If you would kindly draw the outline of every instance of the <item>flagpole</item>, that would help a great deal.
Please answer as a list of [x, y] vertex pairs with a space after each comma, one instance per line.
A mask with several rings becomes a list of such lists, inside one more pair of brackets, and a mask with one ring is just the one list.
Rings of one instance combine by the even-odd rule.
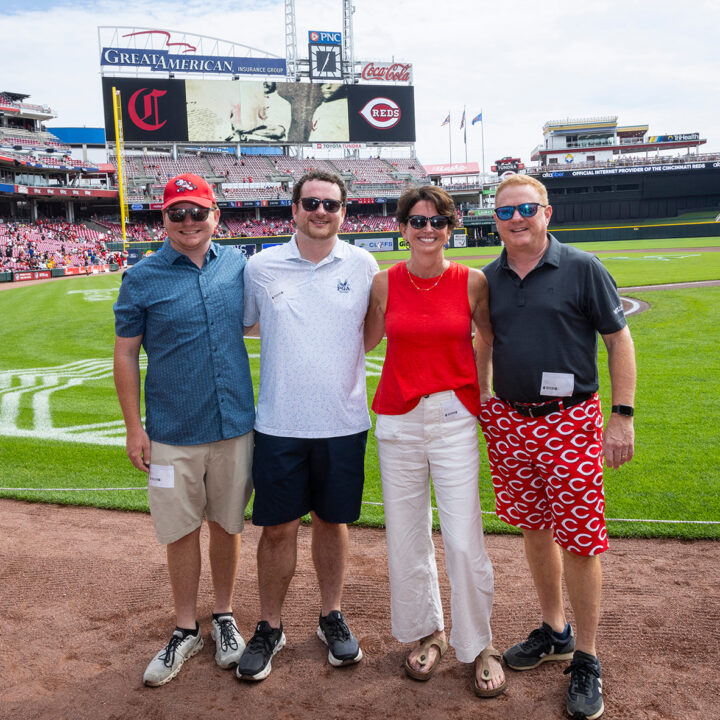
[[466, 106], [464, 106], [463, 115], [463, 121], [464, 139], [465, 161], [466, 166], [468, 161], [467, 148], [467, 125], [466, 110]]
[[449, 118], [448, 126], [449, 148], [449, 161], [451, 165], [452, 163], [452, 154], [451, 133], [451, 129], [452, 125], [451, 116], [449, 112], [448, 114], [448, 120]]
[[484, 114], [481, 108], [481, 136], [482, 166], [482, 170], [483, 180], [484, 182], [485, 165], [484, 142]]

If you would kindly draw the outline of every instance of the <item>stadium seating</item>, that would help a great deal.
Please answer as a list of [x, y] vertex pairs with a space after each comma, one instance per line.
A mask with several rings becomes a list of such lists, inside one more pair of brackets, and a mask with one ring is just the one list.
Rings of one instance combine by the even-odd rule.
[[207, 154], [205, 157], [211, 169], [213, 177], [222, 179], [227, 182], [235, 183], [244, 182], [251, 182], [266, 183], [271, 175], [277, 172], [271, 161], [271, 157], [247, 155], [240, 158], [226, 154]]
[[59, 219], [39, 221], [35, 223], [16, 221], [0, 222], [0, 271], [14, 271], [60, 267], [81, 267], [91, 264], [102, 264], [118, 260], [117, 254], [107, 251], [106, 242], [114, 240], [114, 237], [80, 224], [72, 224]]

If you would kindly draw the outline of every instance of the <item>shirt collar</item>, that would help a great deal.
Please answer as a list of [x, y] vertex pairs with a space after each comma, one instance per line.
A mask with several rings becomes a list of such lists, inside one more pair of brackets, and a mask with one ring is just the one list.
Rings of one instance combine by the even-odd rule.
[[[326, 264], [332, 262], [336, 259], [341, 260], [347, 257], [349, 253], [346, 242], [343, 241], [336, 235], [334, 245], [330, 252], [318, 265]], [[293, 234], [290, 241], [287, 244], [287, 255], [288, 259], [310, 262], [301, 256], [296, 239], [296, 234]]]
[[[561, 243], [551, 234], [547, 232], [548, 246], [540, 260], [536, 266], [536, 268], [546, 264], [558, 267], [560, 263]], [[505, 269], [510, 269], [507, 259], [507, 250], [503, 248], [500, 258], [500, 266]]]
[[[178, 259], [186, 257], [186, 256], [174, 249], [171, 244], [169, 238], [166, 238], [161, 248], [155, 253], [168, 264], [174, 264]], [[208, 251], [206, 254], [206, 262], [209, 262], [213, 258], [217, 257], [219, 250], [217, 243], [211, 241]]]

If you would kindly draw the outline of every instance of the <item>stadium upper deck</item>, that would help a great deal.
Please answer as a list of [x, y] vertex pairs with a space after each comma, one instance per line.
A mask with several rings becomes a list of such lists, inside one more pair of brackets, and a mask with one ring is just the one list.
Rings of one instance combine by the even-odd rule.
[[685, 212], [709, 211], [716, 214], [720, 208], [720, 159], [716, 153], [699, 154], [699, 148], [707, 142], [696, 132], [648, 136], [648, 125], [618, 126], [617, 116], [548, 121], [543, 128], [544, 143], [533, 150], [532, 159], [539, 162], [538, 166], [528, 171], [541, 179], [547, 185], [555, 223], [587, 223], [674, 217]]
[[536, 147], [531, 154], [531, 161], [539, 163], [541, 169], [583, 163], [607, 164], [631, 155], [633, 162], [640, 158], [651, 159], [650, 153], [654, 153], [656, 158], [685, 149], [689, 156], [693, 148], [697, 156], [699, 147], [708, 141], [697, 132], [670, 134], [657, 136], [647, 136], [649, 126], [645, 124], [618, 127], [617, 116], [596, 117], [547, 121], [543, 127], [544, 143]]

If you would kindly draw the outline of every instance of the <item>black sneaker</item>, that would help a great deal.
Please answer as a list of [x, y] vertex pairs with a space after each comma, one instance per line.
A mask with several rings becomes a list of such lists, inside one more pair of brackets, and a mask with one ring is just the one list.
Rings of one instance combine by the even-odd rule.
[[348, 627], [341, 612], [334, 609], [326, 616], [320, 616], [316, 635], [329, 647], [328, 658], [329, 663], [336, 667], [357, 663], [362, 659], [362, 651], [357, 640]]
[[563, 673], [571, 676], [567, 697], [567, 711], [570, 717], [582, 720], [595, 720], [603, 714], [604, 708], [602, 693], [602, 675], [600, 663], [597, 657], [578, 650], [574, 654], [571, 664]]
[[284, 647], [286, 640], [281, 623], [279, 628], [274, 629], [265, 621], [260, 621], [257, 625], [253, 636], [248, 643], [237, 665], [236, 672], [238, 679], [258, 681], [267, 677], [271, 671], [271, 658]]
[[554, 637], [551, 626], [544, 622], [541, 627], [532, 631], [526, 640], [513, 646], [504, 652], [503, 657], [507, 665], [514, 670], [527, 670], [532, 669], [544, 662], [570, 660], [573, 655], [575, 643], [574, 635], [571, 627], [569, 639], [560, 642]]

